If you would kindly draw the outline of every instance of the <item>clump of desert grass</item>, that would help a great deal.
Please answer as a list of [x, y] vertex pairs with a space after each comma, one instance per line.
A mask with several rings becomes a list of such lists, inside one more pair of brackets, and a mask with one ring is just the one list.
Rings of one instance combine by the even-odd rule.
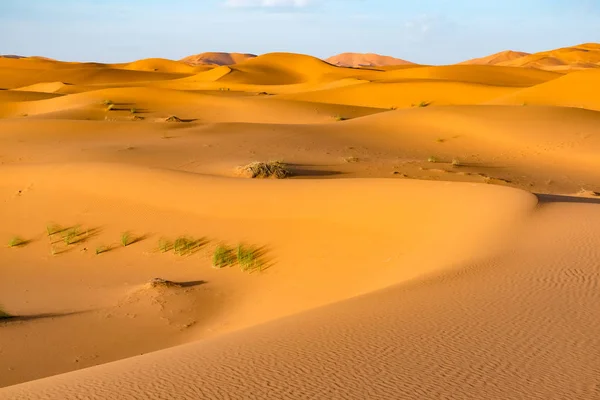
[[225, 245], [221, 244], [216, 247], [216, 248], [213, 254], [212, 264], [214, 268], [221, 269], [226, 267], [231, 266], [235, 263], [236, 259], [233, 249]]
[[451, 163], [453, 167], [459, 167], [463, 165], [459, 159], [458, 158], [454, 158]]
[[258, 161], [236, 168], [241, 175], [253, 178], [270, 178], [283, 179], [291, 176], [292, 173], [283, 162], [279, 161], [259, 162]]
[[262, 271], [262, 264], [260, 258], [259, 251], [255, 247], [249, 246], [243, 244], [239, 244], [236, 249], [236, 254], [237, 262], [241, 270], [245, 272], [251, 273], [255, 271]]
[[107, 100], [103, 100], [102, 103], [103, 105], [109, 107], [107, 106], [114, 105], [114, 102], [111, 100], [105, 99]]
[[360, 161], [359, 158], [352, 156], [348, 157], [345, 157], [344, 160], [347, 163], [356, 163]]
[[8, 246], [11, 248], [21, 247], [26, 245], [28, 243], [27, 240], [24, 239], [18, 236], [14, 236], [9, 239]]
[[174, 253], [181, 256], [192, 254], [199, 245], [200, 241], [196, 239], [189, 237], [185, 236], [181, 236], [176, 238], [172, 246]]
[[122, 232], [120, 238], [120, 242], [123, 247], [126, 247], [133, 243], [133, 238], [130, 232]]
[[173, 242], [165, 238], [160, 238], [158, 244], [158, 248], [160, 252], [165, 253], [169, 252], [172, 248], [173, 250]]
[[430, 163], [437, 163], [439, 161], [437, 157], [433, 156], [429, 156], [427, 160]]
[[111, 249], [111, 247], [109, 246], [101, 245], [95, 248], [95, 254], [98, 255], [109, 252]]

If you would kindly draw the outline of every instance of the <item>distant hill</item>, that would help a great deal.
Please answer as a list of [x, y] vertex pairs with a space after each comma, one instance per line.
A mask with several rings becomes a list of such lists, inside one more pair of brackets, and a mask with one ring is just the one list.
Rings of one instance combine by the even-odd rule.
[[329, 58], [324, 61], [334, 65], [348, 67], [377, 67], [399, 65], [412, 65], [415, 63], [393, 57], [370, 53], [362, 54], [364, 53], [343, 53]]
[[529, 53], [507, 50], [484, 57], [469, 60], [459, 63], [463, 65], [497, 65], [501, 63], [509, 62], [529, 55], [531, 54]]
[[535, 53], [534, 54], [512, 51], [505, 51], [488, 56], [459, 63], [466, 64], [491, 65], [533, 68], [554, 71], [568, 71], [586, 69], [600, 68], [600, 44], [596, 43], [589, 43], [579, 45]]
[[534, 68], [557, 71], [563, 71], [596, 68], [600, 68], [600, 44], [596, 43], [589, 43], [531, 54], [523, 57], [501, 63], [499, 65]]
[[189, 56], [182, 59], [180, 61], [193, 66], [202, 65], [213, 65], [224, 66], [237, 64], [246, 60], [257, 57], [256, 55], [252, 54], [235, 53], [215, 52], [208, 52]]

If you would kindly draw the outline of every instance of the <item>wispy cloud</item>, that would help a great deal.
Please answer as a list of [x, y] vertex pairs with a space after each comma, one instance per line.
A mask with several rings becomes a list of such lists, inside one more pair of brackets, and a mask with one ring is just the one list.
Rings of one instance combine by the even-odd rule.
[[314, 3], [314, 0], [225, 0], [225, 7], [236, 8], [304, 8]]

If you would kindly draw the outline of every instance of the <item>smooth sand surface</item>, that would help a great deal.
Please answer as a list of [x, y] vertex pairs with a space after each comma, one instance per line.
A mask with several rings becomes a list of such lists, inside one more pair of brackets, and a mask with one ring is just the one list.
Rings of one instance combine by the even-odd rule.
[[[207, 65], [153, 58], [122, 64], [76, 63], [37, 58], [0, 58], [0, 310], [13, 316], [0, 319], [0, 399], [60, 399], [301, 398], [600, 399], [600, 320], [596, 311], [600, 296], [600, 106], [595, 95], [598, 69], [576, 67], [594, 62], [595, 44], [554, 51], [575, 66], [569, 70], [500, 65], [531, 56], [461, 65], [343, 68], [303, 54], [277, 53]], [[248, 274], [237, 265], [212, 269], [214, 253], [220, 245], [253, 247], [260, 267]], [[249, 179], [237, 168], [255, 161], [279, 161], [293, 174], [287, 179]], [[162, 245], [179, 237], [194, 243], [184, 255]], [[151, 286], [153, 277], [175, 282], [169, 286]], [[63, 229], [49, 235], [47, 230], [57, 223]]]

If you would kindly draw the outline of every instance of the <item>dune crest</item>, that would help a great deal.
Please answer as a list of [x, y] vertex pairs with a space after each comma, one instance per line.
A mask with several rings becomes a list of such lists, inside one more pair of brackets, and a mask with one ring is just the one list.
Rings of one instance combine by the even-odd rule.
[[211, 65], [224, 66], [236, 64], [257, 57], [254, 54], [240, 53], [208, 52], [186, 57], [180, 60], [182, 62], [193, 66], [204, 65]]
[[379, 67], [384, 66], [407, 65], [414, 65], [414, 63], [404, 60], [388, 56], [371, 53], [342, 53], [326, 59], [327, 62], [334, 65], [346, 67]]

